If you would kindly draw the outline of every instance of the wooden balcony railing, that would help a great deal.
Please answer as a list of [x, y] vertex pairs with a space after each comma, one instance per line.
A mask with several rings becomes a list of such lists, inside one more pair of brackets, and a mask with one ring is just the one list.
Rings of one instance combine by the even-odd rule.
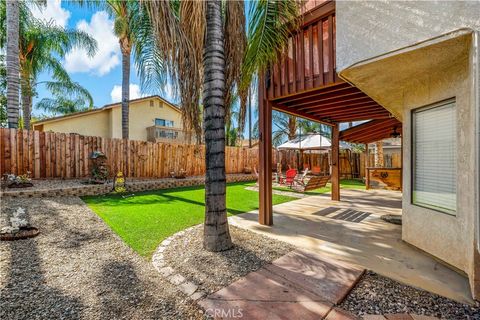
[[154, 125], [155, 126], [147, 127], [147, 140], [153, 142], [181, 143], [187, 142], [187, 136], [182, 129], [175, 128], [162, 126], [158, 126]]
[[335, 3], [332, 1], [325, 1], [303, 14], [303, 21], [301, 26], [293, 35], [289, 40], [288, 45], [284, 52], [280, 53], [277, 63], [271, 66], [265, 75], [266, 79], [267, 93], [270, 100], [335, 83], [338, 79], [335, 70], [335, 32]]

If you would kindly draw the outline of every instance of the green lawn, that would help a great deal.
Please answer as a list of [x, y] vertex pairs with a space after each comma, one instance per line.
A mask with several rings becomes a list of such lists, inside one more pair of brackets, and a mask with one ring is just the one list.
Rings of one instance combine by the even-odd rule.
[[[161, 241], [173, 234], [190, 226], [204, 222], [204, 186], [191, 187], [140, 192], [131, 197], [124, 198], [119, 195], [111, 195], [82, 198], [92, 210], [96, 213], [130, 246], [142, 256], [150, 257]], [[258, 192], [246, 190], [244, 188], [254, 183], [236, 183], [227, 185], [227, 208], [229, 216], [258, 209]], [[273, 205], [293, 200], [296, 198], [278, 195], [273, 195]]]
[[[343, 189], [350, 189], [365, 190], [365, 185], [362, 181], [353, 179], [342, 179], [340, 182], [340, 187]], [[305, 192], [305, 194], [312, 195], [318, 194], [329, 193], [331, 190], [331, 183], [327, 183], [326, 187], [313, 190]], [[273, 189], [277, 190], [286, 191], [291, 191], [295, 192], [295, 191], [287, 187], [274, 187]]]

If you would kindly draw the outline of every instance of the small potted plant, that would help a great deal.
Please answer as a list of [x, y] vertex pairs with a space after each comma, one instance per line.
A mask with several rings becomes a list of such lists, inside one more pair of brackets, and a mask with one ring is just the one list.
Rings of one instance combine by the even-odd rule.
[[31, 181], [31, 172], [27, 170], [27, 173], [22, 175], [17, 176], [13, 174], [8, 174], [4, 175], [5, 180], [6, 178], [7, 187], [10, 188], [24, 188], [31, 187], [34, 185]]

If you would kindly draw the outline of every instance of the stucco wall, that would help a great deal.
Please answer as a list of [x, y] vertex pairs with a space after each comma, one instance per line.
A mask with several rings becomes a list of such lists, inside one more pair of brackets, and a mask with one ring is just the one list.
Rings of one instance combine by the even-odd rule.
[[[43, 131], [47, 132], [48, 131], [68, 133], [76, 133], [82, 135], [96, 136], [109, 137], [109, 129], [108, 125], [109, 119], [109, 110], [93, 113], [89, 113], [75, 117], [60, 119], [56, 121], [48, 122], [43, 124]], [[37, 130], [35, 123], [33, 126], [34, 130]]]
[[[181, 114], [178, 110], [171, 107], [159, 99], [151, 99], [154, 103], [150, 107], [150, 100], [144, 100], [131, 103], [129, 110], [129, 138], [132, 140], [147, 140], [147, 127], [153, 126], [155, 122], [155, 118], [159, 118], [169, 120], [173, 120], [175, 128], [182, 128]], [[122, 138], [121, 113], [121, 107], [114, 107], [110, 117], [111, 128], [110, 129], [110, 137], [115, 138]]]
[[[47, 122], [43, 124], [43, 131], [49, 131], [69, 133], [77, 133], [82, 135], [97, 136], [108, 138], [122, 138], [121, 121], [121, 106], [113, 106], [115, 107], [105, 109], [99, 112], [85, 114]], [[129, 138], [132, 140], [147, 140], [147, 127], [155, 125], [155, 118], [159, 118], [174, 121], [174, 128], [182, 128], [182, 121], [180, 111], [157, 98], [150, 99], [131, 102], [129, 112]], [[153, 101], [153, 106], [150, 105], [150, 101]]]
[[336, 20], [337, 72], [357, 62], [429, 39], [460, 28], [469, 27], [480, 31], [480, 1], [336, 1]]
[[[403, 116], [404, 144], [403, 179], [404, 183], [402, 239], [435, 256], [468, 274], [473, 272], [473, 255], [475, 247], [474, 239], [475, 199], [475, 151], [473, 147], [475, 140], [475, 110], [472, 106], [472, 91], [468, 60], [464, 59], [453, 65], [439, 69], [405, 84], [402, 90], [404, 111]], [[452, 97], [456, 98], [457, 142], [457, 208], [456, 216], [446, 214], [411, 204], [411, 175], [412, 169], [411, 138], [412, 134], [411, 121], [411, 110], [444, 100]]]
[[[338, 1], [336, 5], [337, 37], [337, 72], [381, 104], [403, 123], [403, 218], [402, 237], [406, 241], [468, 274], [473, 297], [480, 300], [480, 258], [477, 248], [476, 220], [478, 215], [478, 164], [480, 154], [478, 125], [479, 119], [476, 95], [479, 91], [477, 67], [479, 60], [477, 49], [472, 43], [476, 35], [464, 29], [457, 32], [452, 32], [464, 28], [480, 30], [480, 1], [413, 1], [409, 2], [387, 1]], [[416, 108], [438, 102], [452, 97], [456, 97], [457, 143], [457, 216], [448, 215], [411, 204], [411, 134], [411, 111]]]

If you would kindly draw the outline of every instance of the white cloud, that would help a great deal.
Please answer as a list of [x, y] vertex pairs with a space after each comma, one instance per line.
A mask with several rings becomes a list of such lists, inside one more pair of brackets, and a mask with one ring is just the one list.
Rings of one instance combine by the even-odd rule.
[[91, 18], [90, 23], [83, 19], [77, 23], [77, 29], [86, 32], [96, 39], [98, 48], [95, 56], [89, 57], [84, 49], [75, 49], [68, 53], [65, 58], [65, 66], [66, 70], [73, 73], [78, 72], [89, 72], [101, 76], [109, 72], [120, 63], [120, 48], [116, 37], [113, 32], [113, 22], [105, 11], [97, 11]]
[[[112, 103], [121, 102], [122, 90], [122, 86], [120, 85], [114, 85], [114, 86], [110, 94]], [[141, 92], [140, 86], [136, 84], [130, 84], [129, 86], [130, 100], [136, 99], [145, 96]]]
[[55, 24], [62, 27], [66, 27], [69, 19], [71, 15], [71, 12], [62, 8], [61, 5], [61, 0], [47, 0], [47, 3], [45, 7], [40, 7], [31, 5], [30, 8], [32, 13], [34, 17], [38, 19], [47, 21], [51, 21]]

